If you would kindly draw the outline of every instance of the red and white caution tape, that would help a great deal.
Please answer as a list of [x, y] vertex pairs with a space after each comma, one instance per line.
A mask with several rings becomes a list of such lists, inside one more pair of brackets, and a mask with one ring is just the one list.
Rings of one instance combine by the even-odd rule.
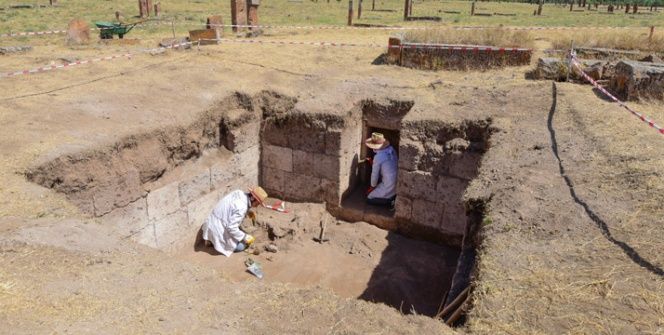
[[29, 69], [18, 71], [8, 73], [0, 74], [0, 78], [5, 77], [10, 77], [44, 72], [53, 70], [69, 68], [75, 66], [99, 62], [103, 61], [112, 60], [124, 57], [131, 58], [132, 54], [126, 53], [127, 54], [109, 56], [105, 57], [86, 60], [79, 61], [57, 65], [52, 65], [33, 69]]
[[[0, 73], [0, 78], [5, 78], [14, 76], [31, 74], [45, 72], [49, 71], [54, 70], [64, 69], [80, 65], [112, 60], [125, 57], [129, 59], [135, 55], [131, 53], [127, 53], [119, 55], [114, 55], [110, 56], [79, 61], [63, 64], [46, 66], [38, 68], [33, 69], [29, 69], [18, 71], [6, 73]], [[193, 42], [184, 42], [158, 48], [159, 49], [176, 49], [187, 45], [191, 45]]]
[[486, 52], [531, 52], [533, 49], [521, 48], [503, 48], [499, 47], [477, 46], [452, 45], [438, 44], [411, 43], [403, 43], [399, 45], [391, 45], [387, 48], [410, 49], [439, 49], [448, 50], [463, 51]]
[[598, 89], [612, 100], [625, 109], [653, 128], [657, 130], [660, 134], [664, 135], [664, 128], [656, 124], [654, 120], [634, 110], [621, 101], [613, 95], [600, 85], [593, 79], [584, 72], [575, 56], [572, 56], [571, 60], [571, 64], [580, 72], [583, 77], [591, 83], [594, 87]]
[[344, 47], [385, 47], [377, 44], [359, 44], [351, 43], [329, 42], [318, 42], [296, 41], [281, 41], [259, 40], [252, 40], [230, 39], [221, 38], [219, 39], [201, 39], [201, 41], [211, 41], [226, 42], [237, 43], [260, 44], [265, 44], [288, 45], [306, 45], [321, 46]]
[[26, 32], [8, 33], [0, 34], [0, 38], [5, 37], [29, 36], [36, 36], [54, 34], [66, 33], [68, 31], [64, 30], [53, 30], [49, 31], [44, 31], [30, 32]]
[[285, 206], [285, 200], [284, 202], [280, 201], [277, 201], [277, 202], [271, 205], [265, 204], [263, 204], [263, 207], [276, 211], [283, 213], [289, 213]]

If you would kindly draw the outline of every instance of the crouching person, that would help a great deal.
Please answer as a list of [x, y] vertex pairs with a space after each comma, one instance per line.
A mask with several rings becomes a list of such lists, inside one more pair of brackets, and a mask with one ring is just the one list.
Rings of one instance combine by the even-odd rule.
[[249, 212], [250, 208], [262, 205], [265, 200], [268, 196], [263, 188], [257, 186], [250, 189], [248, 193], [240, 190], [236, 190], [229, 193], [220, 200], [202, 226], [201, 231], [202, 237], [207, 247], [211, 243], [216, 251], [228, 257], [234, 252], [239, 252], [244, 250], [250, 246], [254, 241], [254, 237], [240, 230], [240, 225]]
[[392, 211], [394, 208], [396, 194], [398, 167], [398, 159], [396, 151], [385, 138], [383, 134], [374, 132], [371, 137], [365, 141], [365, 145], [374, 151], [375, 155], [373, 159], [370, 186], [367, 192], [367, 203], [371, 205], [389, 207]]

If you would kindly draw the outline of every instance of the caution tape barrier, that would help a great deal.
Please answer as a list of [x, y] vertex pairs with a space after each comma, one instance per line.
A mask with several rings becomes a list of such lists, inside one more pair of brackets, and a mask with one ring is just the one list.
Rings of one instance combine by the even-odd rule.
[[590, 82], [593, 86], [599, 90], [612, 100], [625, 109], [653, 128], [657, 130], [660, 134], [664, 135], [664, 129], [660, 126], [652, 119], [634, 110], [621, 101], [599, 84], [593, 79], [584, 72], [576, 57], [572, 53], [571, 58], [571, 63], [581, 74], [586, 80]]

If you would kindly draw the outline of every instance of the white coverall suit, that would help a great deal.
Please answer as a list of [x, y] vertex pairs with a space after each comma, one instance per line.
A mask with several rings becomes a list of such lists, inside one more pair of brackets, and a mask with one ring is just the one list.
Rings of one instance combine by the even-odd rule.
[[251, 206], [250, 200], [247, 194], [240, 190], [235, 190], [227, 195], [219, 201], [205, 222], [202, 227], [202, 233], [203, 239], [212, 242], [216, 251], [228, 257], [233, 253], [238, 243], [245, 239], [246, 233], [242, 232], [239, 228], [248, 211]]

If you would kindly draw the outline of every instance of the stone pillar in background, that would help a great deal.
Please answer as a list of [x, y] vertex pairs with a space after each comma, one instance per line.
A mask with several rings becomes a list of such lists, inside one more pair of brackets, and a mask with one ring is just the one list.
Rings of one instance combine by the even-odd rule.
[[58, 1], [56, 0], [49, 0], [49, 4], [52, 6], [57, 6]]
[[161, 7], [160, 2], [158, 2], [154, 4], [154, 15], [155, 17], [159, 17], [161, 13]]
[[247, 0], [231, 0], [231, 15], [232, 25], [235, 26], [231, 29], [235, 32], [243, 31], [246, 28], [242, 27], [238, 27], [234, 25], [247, 25]]
[[401, 39], [397, 37], [390, 37], [388, 41], [388, 45], [387, 58], [389, 64], [400, 64], [401, 54]]
[[89, 42], [90, 38], [90, 29], [89, 25], [85, 20], [79, 19], [75, 19], [70, 21], [68, 27], [66, 38], [67, 45], [78, 44], [84, 44]]
[[[248, 24], [251, 25], [259, 25], [258, 12], [258, 8], [260, 4], [260, 0], [248, 0]], [[257, 28], [255, 29], [251, 29], [254, 30], [258, 30]]]
[[148, 0], [138, 0], [139, 12], [139, 16], [142, 18], [148, 17], [149, 16], [150, 8], [148, 4]]

